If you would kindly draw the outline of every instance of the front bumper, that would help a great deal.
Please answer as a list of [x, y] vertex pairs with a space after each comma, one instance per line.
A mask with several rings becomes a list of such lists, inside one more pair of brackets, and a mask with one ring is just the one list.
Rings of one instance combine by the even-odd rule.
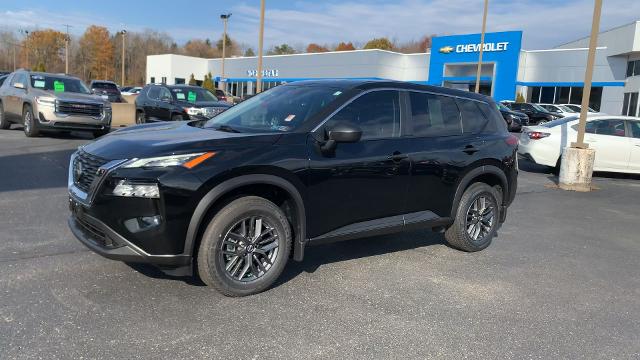
[[106, 258], [128, 262], [153, 264], [158, 266], [177, 267], [187, 266], [191, 264], [191, 257], [183, 254], [175, 255], [153, 255], [146, 252], [122, 236], [99, 220], [85, 213], [85, 206], [70, 197], [69, 202], [70, 209], [72, 213], [68, 220], [69, 228], [79, 241], [93, 251]]

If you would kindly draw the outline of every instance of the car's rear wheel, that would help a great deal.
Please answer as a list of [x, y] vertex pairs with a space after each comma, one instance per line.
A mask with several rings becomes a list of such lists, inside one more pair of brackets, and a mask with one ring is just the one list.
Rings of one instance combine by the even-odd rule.
[[483, 183], [474, 183], [464, 192], [459, 203], [454, 223], [445, 231], [445, 238], [450, 245], [458, 249], [470, 252], [479, 251], [489, 246], [496, 233], [499, 224], [500, 214], [500, 194], [495, 188]]
[[144, 112], [141, 111], [137, 111], [136, 114], [136, 124], [142, 124], [146, 122], [145, 120], [145, 116]]
[[4, 104], [0, 103], [0, 129], [9, 129], [10, 127], [10, 123], [6, 118], [3, 105]]
[[34, 117], [32, 109], [30, 105], [25, 105], [23, 109], [23, 128], [24, 132], [27, 137], [35, 137], [39, 135], [39, 130], [37, 124], [37, 122]]
[[273, 284], [283, 270], [288, 260], [291, 247], [291, 229], [285, 215], [279, 207], [264, 198], [253, 196], [248, 196], [234, 200], [223, 208], [212, 218], [203, 235], [197, 258], [198, 275], [206, 284], [214, 287], [226, 296], [245, 296], [261, 292]]

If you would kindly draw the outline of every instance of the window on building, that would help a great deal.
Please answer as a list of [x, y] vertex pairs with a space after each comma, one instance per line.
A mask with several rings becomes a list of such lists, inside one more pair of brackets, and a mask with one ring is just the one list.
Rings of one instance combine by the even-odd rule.
[[400, 133], [400, 126], [399, 95], [398, 91], [390, 91], [374, 91], [361, 96], [345, 107], [333, 116], [328, 122], [327, 128], [331, 128], [331, 124], [338, 122], [348, 122], [356, 125], [360, 127], [362, 131], [362, 140], [397, 137]]
[[592, 87], [589, 99], [589, 107], [597, 111], [600, 111], [603, 87]]
[[554, 103], [558, 104], [562, 104], [569, 103], [570, 88], [568, 87], [558, 87], [556, 91], [556, 98], [554, 102]]
[[167, 80], [167, 78], [166, 77], [162, 77], [161, 79], [161, 83], [166, 84]]
[[536, 103], [540, 102], [540, 97], [541, 87], [532, 87], [531, 90], [531, 97], [530, 102], [532, 102]]
[[[637, 114], [637, 109], [639, 93], [635, 92], [636, 93], [625, 93], [625, 95], [623, 99], [623, 111], [622, 115], [632, 116], [636, 116]], [[625, 101], [627, 105], [625, 108]], [[628, 96], [628, 101], [627, 98], [627, 94]]]
[[175, 78], [174, 81], [175, 84], [185, 84], [185, 79], [183, 78]]
[[425, 93], [411, 92], [410, 96], [413, 125], [413, 135], [421, 137], [461, 135], [462, 131], [460, 116], [455, 100], [449, 97]]
[[635, 60], [633, 61], [629, 61], [628, 63], [626, 76], [628, 77], [640, 75], [640, 60]]
[[[583, 89], [582, 87], [531, 87], [530, 89], [531, 95], [530, 102], [537, 103], [570, 104], [581, 104]], [[589, 101], [590, 107], [598, 111], [600, 109], [603, 87], [592, 87]]]
[[155, 77], [150, 77], [150, 83], [153, 83], [151, 84], [155, 83]]
[[539, 103], [553, 103], [554, 101], [555, 89], [557, 88], [553, 87], [542, 87], [541, 90], [540, 99]]

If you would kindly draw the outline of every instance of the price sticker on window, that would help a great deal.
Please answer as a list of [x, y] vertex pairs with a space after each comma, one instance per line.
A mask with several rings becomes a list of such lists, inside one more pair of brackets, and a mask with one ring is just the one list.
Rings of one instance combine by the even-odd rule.
[[45, 88], [45, 81], [43, 80], [34, 80], [33, 85], [34, 88]]
[[65, 87], [64, 82], [55, 80], [57, 81], [54, 81], [54, 92], [63, 92], [65, 91]]
[[188, 92], [187, 100], [190, 102], [196, 102], [196, 94], [197, 93], [189, 91], [191, 92]]
[[185, 98], [185, 94], [180, 92], [177, 92], [176, 94], [176, 98], [179, 100], [184, 100]]

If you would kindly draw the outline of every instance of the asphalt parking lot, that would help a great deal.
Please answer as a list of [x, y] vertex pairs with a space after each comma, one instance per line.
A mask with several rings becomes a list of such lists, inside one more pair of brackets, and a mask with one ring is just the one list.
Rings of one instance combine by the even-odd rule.
[[470, 254], [447, 248], [442, 235], [424, 231], [350, 241], [310, 248], [303, 263], [290, 262], [278, 285], [262, 294], [246, 298], [226, 298], [195, 280], [167, 277], [150, 267], [129, 265], [101, 258], [76, 241], [67, 228], [66, 174], [69, 154], [90, 138], [71, 135], [27, 139], [18, 127], [0, 132], [0, 358], [279, 358], [501, 358], [640, 359], [640, 177], [599, 175], [594, 179], [598, 190], [590, 193], [566, 192], [553, 188], [553, 178], [542, 169], [522, 162], [518, 194], [500, 234], [486, 251]]

